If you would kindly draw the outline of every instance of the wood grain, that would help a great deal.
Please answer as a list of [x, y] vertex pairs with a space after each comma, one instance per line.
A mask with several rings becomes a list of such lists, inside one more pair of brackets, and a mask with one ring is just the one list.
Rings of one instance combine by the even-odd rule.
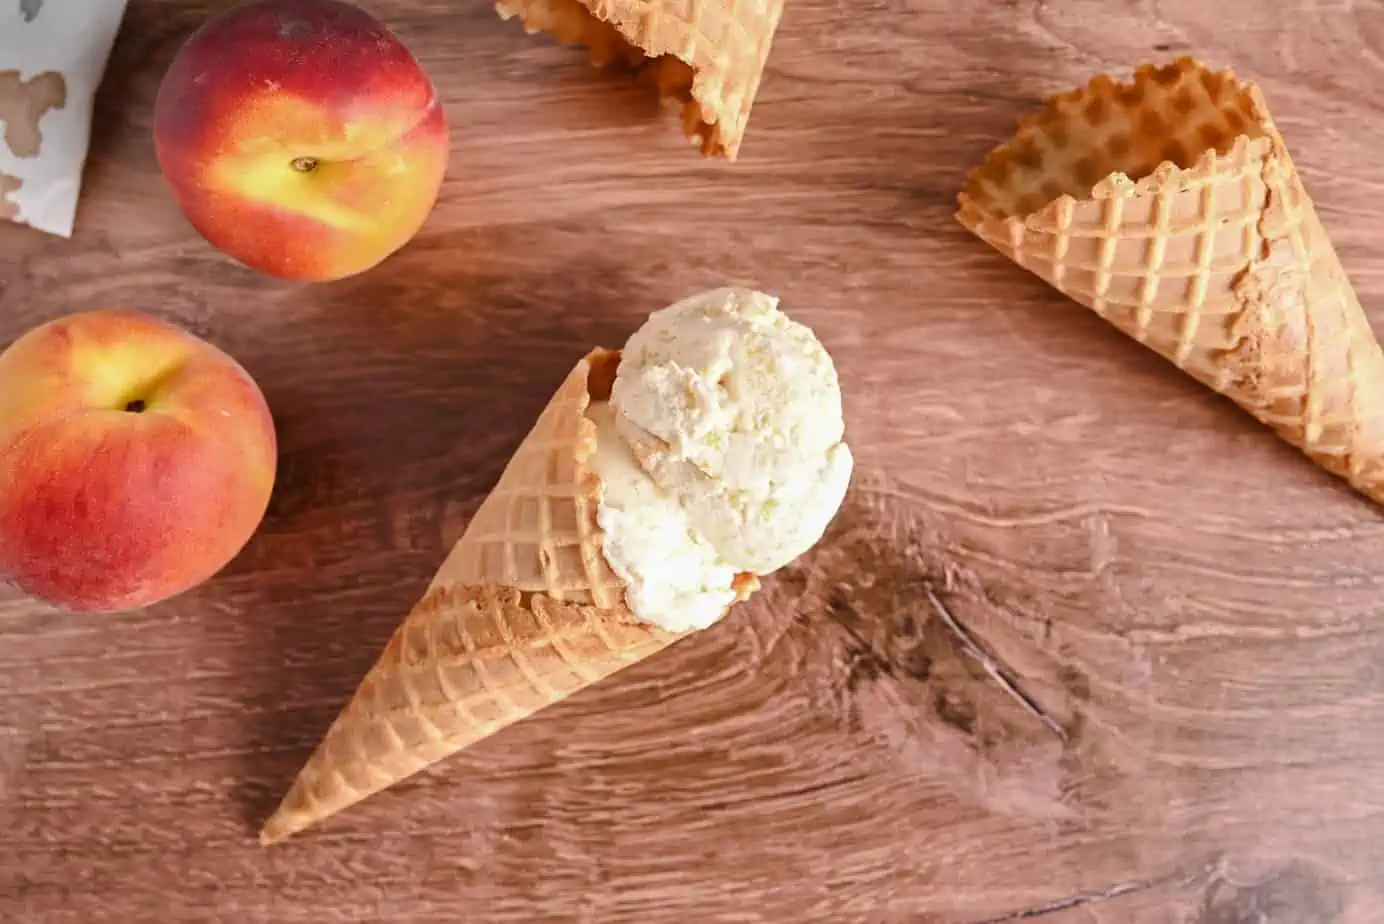
[[[160, 184], [149, 133], [153, 94], [173, 51], [216, 3], [133, 0], [103, 91], [75, 240], [0, 228], [0, 343], [53, 316], [100, 305], [133, 306], [186, 325], [234, 353], [262, 383], [280, 424], [283, 475], [260, 535], [222, 576], [182, 600], [101, 620], [55, 613], [10, 593], [0, 600], [0, 919], [16, 922], [276, 922], [800, 921], [1262, 924], [1384, 919], [1384, 516], [1240, 412], [970, 238], [950, 219], [960, 179], [1045, 94], [1142, 61], [1190, 51], [1260, 82], [1362, 299], [1384, 330], [1384, 259], [1375, 234], [1384, 203], [1375, 154], [1384, 147], [1384, 1], [1002, 0], [987, 3], [797, 0], [788, 8], [738, 164], [701, 161], [637, 86], [593, 73], [580, 56], [497, 20], [484, 2], [379, 0], [363, 4], [388, 20], [436, 77], [453, 126], [454, 156], [439, 207], [416, 242], [367, 276], [315, 288], [274, 283], [228, 263], [192, 234]], [[617, 346], [652, 308], [727, 281], [766, 288], [818, 330], [840, 364], [860, 477], [828, 539], [722, 624], [270, 852], [253, 836], [567, 370], [593, 345]], [[928, 587], [995, 665], [1063, 731], [1056, 735], [1002, 688], [928, 604]]]

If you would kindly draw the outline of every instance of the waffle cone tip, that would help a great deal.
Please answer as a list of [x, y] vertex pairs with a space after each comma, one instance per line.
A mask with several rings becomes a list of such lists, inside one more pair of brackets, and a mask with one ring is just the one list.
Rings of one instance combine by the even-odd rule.
[[260, 844], [273, 845], [505, 729], [659, 651], [682, 637], [636, 621], [628, 613], [565, 603], [540, 594], [521, 593], [510, 588], [453, 586], [431, 590], [405, 619], [260, 832]]
[[[259, 833], [260, 845], [270, 846], [658, 652], [691, 633], [671, 633], [635, 617], [624, 601], [624, 584], [605, 561], [596, 513], [602, 485], [588, 464], [595, 447], [595, 425], [584, 415], [591, 400], [608, 400], [621, 354], [615, 350], [595, 349], [581, 360], [560, 386], [439, 569], [421, 600], [412, 608]], [[735, 583], [738, 599], [744, 600], [758, 588], [757, 578], [743, 574]]]

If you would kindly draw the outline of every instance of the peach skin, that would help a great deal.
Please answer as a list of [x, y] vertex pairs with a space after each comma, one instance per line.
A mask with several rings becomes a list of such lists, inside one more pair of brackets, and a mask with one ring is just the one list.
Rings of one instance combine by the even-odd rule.
[[277, 441], [271, 413], [258, 386], [238, 363], [214, 346], [178, 328], [135, 312], [96, 311], [68, 316], [33, 329], [0, 354], [0, 579], [10, 579], [28, 594], [72, 611], [101, 612], [141, 607], [175, 596], [209, 579], [239, 553], [263, 520], [276, 478]]
[[234, 259], [265, 274], [295, 281], [328, 281], [365, 272], [396, 252], [419, 231], [435, 204], [448, 161], [449, 137], [445, 114], [430, 79], [399, 38], [366, 12], [337, 0], [262, 0], [235, 7], [208, 20], [180, 49], [162, 81], [155, 104], [153, 133], [160, 167], [183, 213], [203, 238]]

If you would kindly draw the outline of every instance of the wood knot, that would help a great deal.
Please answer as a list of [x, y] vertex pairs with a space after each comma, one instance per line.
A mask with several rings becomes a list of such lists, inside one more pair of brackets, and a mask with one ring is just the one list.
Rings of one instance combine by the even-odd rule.
[[1216, 880], [1209, 888], [1200, 914], [1194, 924], [1335, 924], [1342, 921], [1347, 899], [1342, 884], [1302, 861], [1293, 860], [1273, 870], [1255, 882], [1245, 884]]

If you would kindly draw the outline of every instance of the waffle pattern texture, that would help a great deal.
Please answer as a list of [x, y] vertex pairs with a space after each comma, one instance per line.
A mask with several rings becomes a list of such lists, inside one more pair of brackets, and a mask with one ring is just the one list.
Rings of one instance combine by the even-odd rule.
[[419, 603], [411, 610], [260, 833], [261, 843], [273, 844], [655, 653], [681, 637], [636, 620], [624, 604], [622, 586], [604, 561], [595, 511], [601, 486], [586, 464], [595, 449], [595, 428], [584, 415], [592, 366], [618, 360], [618, 354], [598, 350], [578, 364], [550, 402]]
[[611, 569], [602, 552], [603, 539], [596, 518], [601, 495], [600, 481], [586, 464], [596, 451], [596, 428], [585, 416], [590, 399], [588, 380], [594, 364], [615, 363], [617, 354], [598, 350], [577, 365], [557, 391], [433, 579], [430, 590], [457, 584], [492, 584], [547, 596], [555, 600], [616, 610], [624, 608], [624, 583]]
[[506, 20], [517, 16], [529, 32], [544, 31], [565, 44], [585, 45], [597, 67], [616, 62], [637, 66], [648, 60], [662, 97], [681, 102], [684, 130], [706, 156], [723, 156], [732, 163], [737, 157], [783, 9], [784, 0], [496, 0], [496, 10]]
[[1375, 501], [1384, 502], [1384, 355], [1257, 87], [1185, 57], [1165, 66], [1142, 65], [1128, 83], [1100, 75], [1086, 86], [1053, 98], [1041, 113], [1021, 120], [1017, 132], [970, 175], [959, 198], [958, 221], [976, 236], [1245, 409], [1307, 455]]
[[274, 844], [392, 785], [666, 647], [676, 638], [655, 628], [593, 607], [561, 603], [540, 595], [529, 597], [507, 588], [459, 585], [430, 591], [403, 622], [261, 832], [261, 843]]

